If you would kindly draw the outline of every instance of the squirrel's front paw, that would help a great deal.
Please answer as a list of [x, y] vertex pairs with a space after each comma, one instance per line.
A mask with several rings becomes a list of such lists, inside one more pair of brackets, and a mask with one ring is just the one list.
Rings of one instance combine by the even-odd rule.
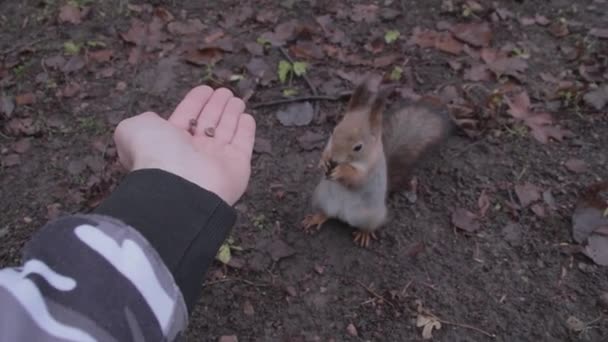
[[328, 170], [328, 178], [331, 180], [339, 182], [343, 180], [344, 180], [347, 175], [347, 171], [346, 171], [344, 166], [343, 165], [339, 165], [331, 169]]

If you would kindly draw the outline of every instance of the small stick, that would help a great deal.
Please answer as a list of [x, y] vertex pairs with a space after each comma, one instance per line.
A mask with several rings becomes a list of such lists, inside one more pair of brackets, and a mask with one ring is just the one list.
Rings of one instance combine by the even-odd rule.
[[438, 321], [443, 324], [457, 326], [463, 328], [470, 329], [478, 332], [491, 338], [496, 338], [496, 335], [485, 331], [479, 328], [466, 324], [459, 323], [455, 322], [447, 321], [440, 319], [437, 318]]
[[[318, 95], [317, 89], [316, 88], [311, 81], [308, 76], [304, 73], [302, 76], [305, 81], [310, 89], [313, 95]], [[280, 52], [281, 52], [288, 61], [293, 65], [294, 61], [288, 53], [283, 47], [279, 47]], [[319, 108], [318, 103], [314, 103], [314, 117], [316, 118], [318, 115]]]
[[209, 286], [221, 283], [233, 281], [237, 281], [242, 282], [251, 286], [258, 287], [264, 287], [269, 285], [267, 284], [257, 284], [245, 279], [239, 278], [224, 278], [226, 279], [222, 279], [210, 282], [203, 283], [203, 287]]
[[395, 308], [395, 307], [393, 303], [382, 296], [381, 296], [374, 291], [370, 288], [359, 281], [356, 282], [372, 295], [378, 299], [379, 299], [385, 302], [391, 306], [391, 307]]
[[346, 97], [350, 96], [353, 92], [344, 92], [334, 96], [320, 95], [316, 95], [297, 97], [277, 100], [259, 103], [250, 107], [253, 109], [255, 109], [268, 106], [272, 106], [290, 103], [294, 102], [311, 101], [319, 101], [323, 100], [330, 101], [338, 101]]

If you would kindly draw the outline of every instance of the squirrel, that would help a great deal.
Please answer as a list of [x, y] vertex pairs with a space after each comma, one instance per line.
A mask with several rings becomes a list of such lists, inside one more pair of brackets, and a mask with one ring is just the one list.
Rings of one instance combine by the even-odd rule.
[[344, 222], [357, 229], [353, 234], [355, 244], [362, 247], [368, 247], [371, 239], [377, 240], [376, 230], [387, 222], [387, 197], [391, 193], [408, 189], [413, 176], [412, 171], [419, 161], [442, 143], [452, 132], [454, 124], [447, 112], [433, 104], [422, 101], [403, 107], [398, 108], [388, 115], [384, 114], [387, 93], [379, 91], [381, 79], [373, 76], [368, 76], [354, 89], [343, 116], [334, 129], [323, 151], [319, 166], [325, 173], [313, 192], [312, 205], [316, 213], [306, 217], [302, 223], [305, 231], [309, 233], [319, 230], [328, 219], [333, 218]]

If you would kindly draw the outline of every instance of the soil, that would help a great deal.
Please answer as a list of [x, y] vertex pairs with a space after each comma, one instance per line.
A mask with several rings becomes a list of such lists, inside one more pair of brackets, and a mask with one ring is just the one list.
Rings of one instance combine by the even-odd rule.
[[[300, 143], [297, 138], [312, 133], [327, 137], [346, 100], [318, 102], [321, 116], [308, 126], [284, 127], [274, 115], [286, 106], [267, 106], [251, 111], [258, 123], [258, 139], [250, 188], [236, 207], [240, 217], [231, 235], [243, 251], [235, 251], [229, 267], [216, 263], [209, 272], [199, 304], [191, 316], [188, 338], [195, 341], [217, 341], [223, 336], [235, 335], [241, 341], [422, 341], [422, 329], [415, 325], [421, 309], [442, 321], [441, 328], [432, 333], [436, 341], [608, 341], [608, 312], [599, 299], [608, 292], [608, 271], [575, 250], [570, 219], [582, 189], [594, 182], [608, 179], [608, 112], [590, 108], [578, 97], [574, 103], [558, 102], [551, 112], [557, 123], [573, 133], [568, 138], [543, 144], [507, 123], [490, 125], [473, 137], [460, 133], [452, 137], [432, 161], [418, 170], [418, 197], [414, 204], [399, 193], [389, 198], [391, 218], [369, 249], [357, 248], [352, 241], [352, 229], [338, 222], [327, 223], [318, 234], [307, 235], [299, 229], [302, 218], [310, 212], [310, 194], [320, 176], [316, 167], [321, 148]], [[201, 19], [207, 37], [220, 26], [236, 47], [211, 69], [184, 62], [170, 45], [144, 54], [136, 64], [127, 62], [133, 47], [119, 35], [128, 31], [133, 17], [149, 22], [152, 15], [145, 6], [128, 8], [127, 1], [75, 2], [91, 9], [77, 25], [58, 21], [58, 1], [4, 1], [0, 3], [0, 95], [34, 94], [35, 100], [16, 105], [10, 119], [0, 113], [1, 134], [0, 205], [0, 267], [18, 265], [22, 246], [44, 222], [61, 215], [91, 210], [121, 178], [112, 141], [112, 128], [122, 119], [150, 109], [166, 116], [192, 86], [203, 83], [230, 85], [239, 95], [242, 90], [233, 83], [218, 81], [224, 71], [242, 75], [252, 53], [242, 47], [291, 18], [314, 23], [314, 17], [330, 15], [333, 25], [346, 33], [343, 46], [369, 60], [372, 55], [362, 47], [374, 37], [383, 37], [386, 30], [399, 29], [400, 39], [377, 54], [398, 53], [408, 82], [418, 94], [439, 94], [446, 86], [470, 83], [447, 62], [469, 58], [407, 44], [415, 27], [434, 29], [443, 22], [453, 23], [480, 19], [490, 23], [494, 34], [492, 46], [500, 47], [513, 42], [530, 50], [524, 86], [535, 104], [547, 109], [556, 103], [543, 95], [541, 72], [567, 78], [578, 71], [580, 61], [569, 59], [564, 51], [583, 40], [600, 61], [608, 51], [608, 40], [586, 35], [590, 28], [608, 28], [608, 4], [605, 0], [565, 1], [498, 1], [497, 6], [512, 13], [512, 18], [492, 20], [490, 3], [482, 2], [483, 12], [467, 12], [460, 1], [454, 1], [456, 12], [442, 12], [442, 1], [374, 1], [381, 10], [391, 9], [396, 17], [356, 23], [345, 14], [358, 2], [349, 0], [331, 6], [322, 1], [151, 1], [178, 18]], [[370, 66], [352, 65], [328, 56], [309, 60], [307, 74], [321, 94], [334, 95], [352, 88], [352, 84], [334, 74], [336, 70], [354, 74], [371, 70]], [[114, 54], [110, 61], [95, 63], [86, 58], [84, 67], [60, 72], [46, 60], [60, 55], [69, 60], [67, 41], [84, 43], [83, 49], [93, 50], [98, 41]], [[461, 207], [478, 214], [478, 199], [484, 191], [491, 203], [476, 232], [458, 230], [451, 222], [452, 212]], [[252, 105], [281, 98], [283, 87], [276, 79], [257, 86], [248, 103]], [[536, 185], [546, 196], [534, 206], [520, 206], [513, 186], [527, 182]], [[553, 22], [563, 17], [569, 24], [570, 35], [556, 38], [544, 25], [521, 23], [540, 14]], [[272, 47], [260, 56], [274, 71], [283, 55]], [[31, 130], [11, 130], [10, 121], [16, 119], [33, 121]], [[564, 163], [573, 158], [585, 161], [584, 172], [571, 172]], [[300, 78], [292, 80], [300, 95], [310, 93], [307, 84]], [[580, 332], [566, 322], [573, 316], [586, 324]], [[253, 10], [240, 24], [228, 22], [243, 13], [243, 7]], [[25, 138], [32, 145], [17, 154], [15, 145]], [[74, 96], [66, 86], [73, 84], [80, 89]], [[493, 90], [500, 82], [482, 83]], [[393, 65], [377, 69], [391, 72]]]

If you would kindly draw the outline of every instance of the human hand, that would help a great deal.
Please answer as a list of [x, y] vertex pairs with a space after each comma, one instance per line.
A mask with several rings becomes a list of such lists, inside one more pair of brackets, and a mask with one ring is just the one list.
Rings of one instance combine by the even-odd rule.
[[[230, 90], [223, 88], [215, 90], [207, 86], [200, 86], [191, 90], [177, 107], [168, 120], [163, 119], [155, 113], [148, 112], [123, 120], [116, 128], [114, 138], [121, 164], [130, 171], [155, 168], [166, 171], [181, 177], [217, 195], [232, 206], [245, 193], [251, 172], [251, 158], [255, 136], [256, 124], [252, 116], [244, 113], [245, 105], [242, 100], [234, 96]], [[204, 130], [209, 127], [215, 128], [214, 137], [207, 136]], [[190, 134], [191, 120], [196, 120], [196, 126]]]

